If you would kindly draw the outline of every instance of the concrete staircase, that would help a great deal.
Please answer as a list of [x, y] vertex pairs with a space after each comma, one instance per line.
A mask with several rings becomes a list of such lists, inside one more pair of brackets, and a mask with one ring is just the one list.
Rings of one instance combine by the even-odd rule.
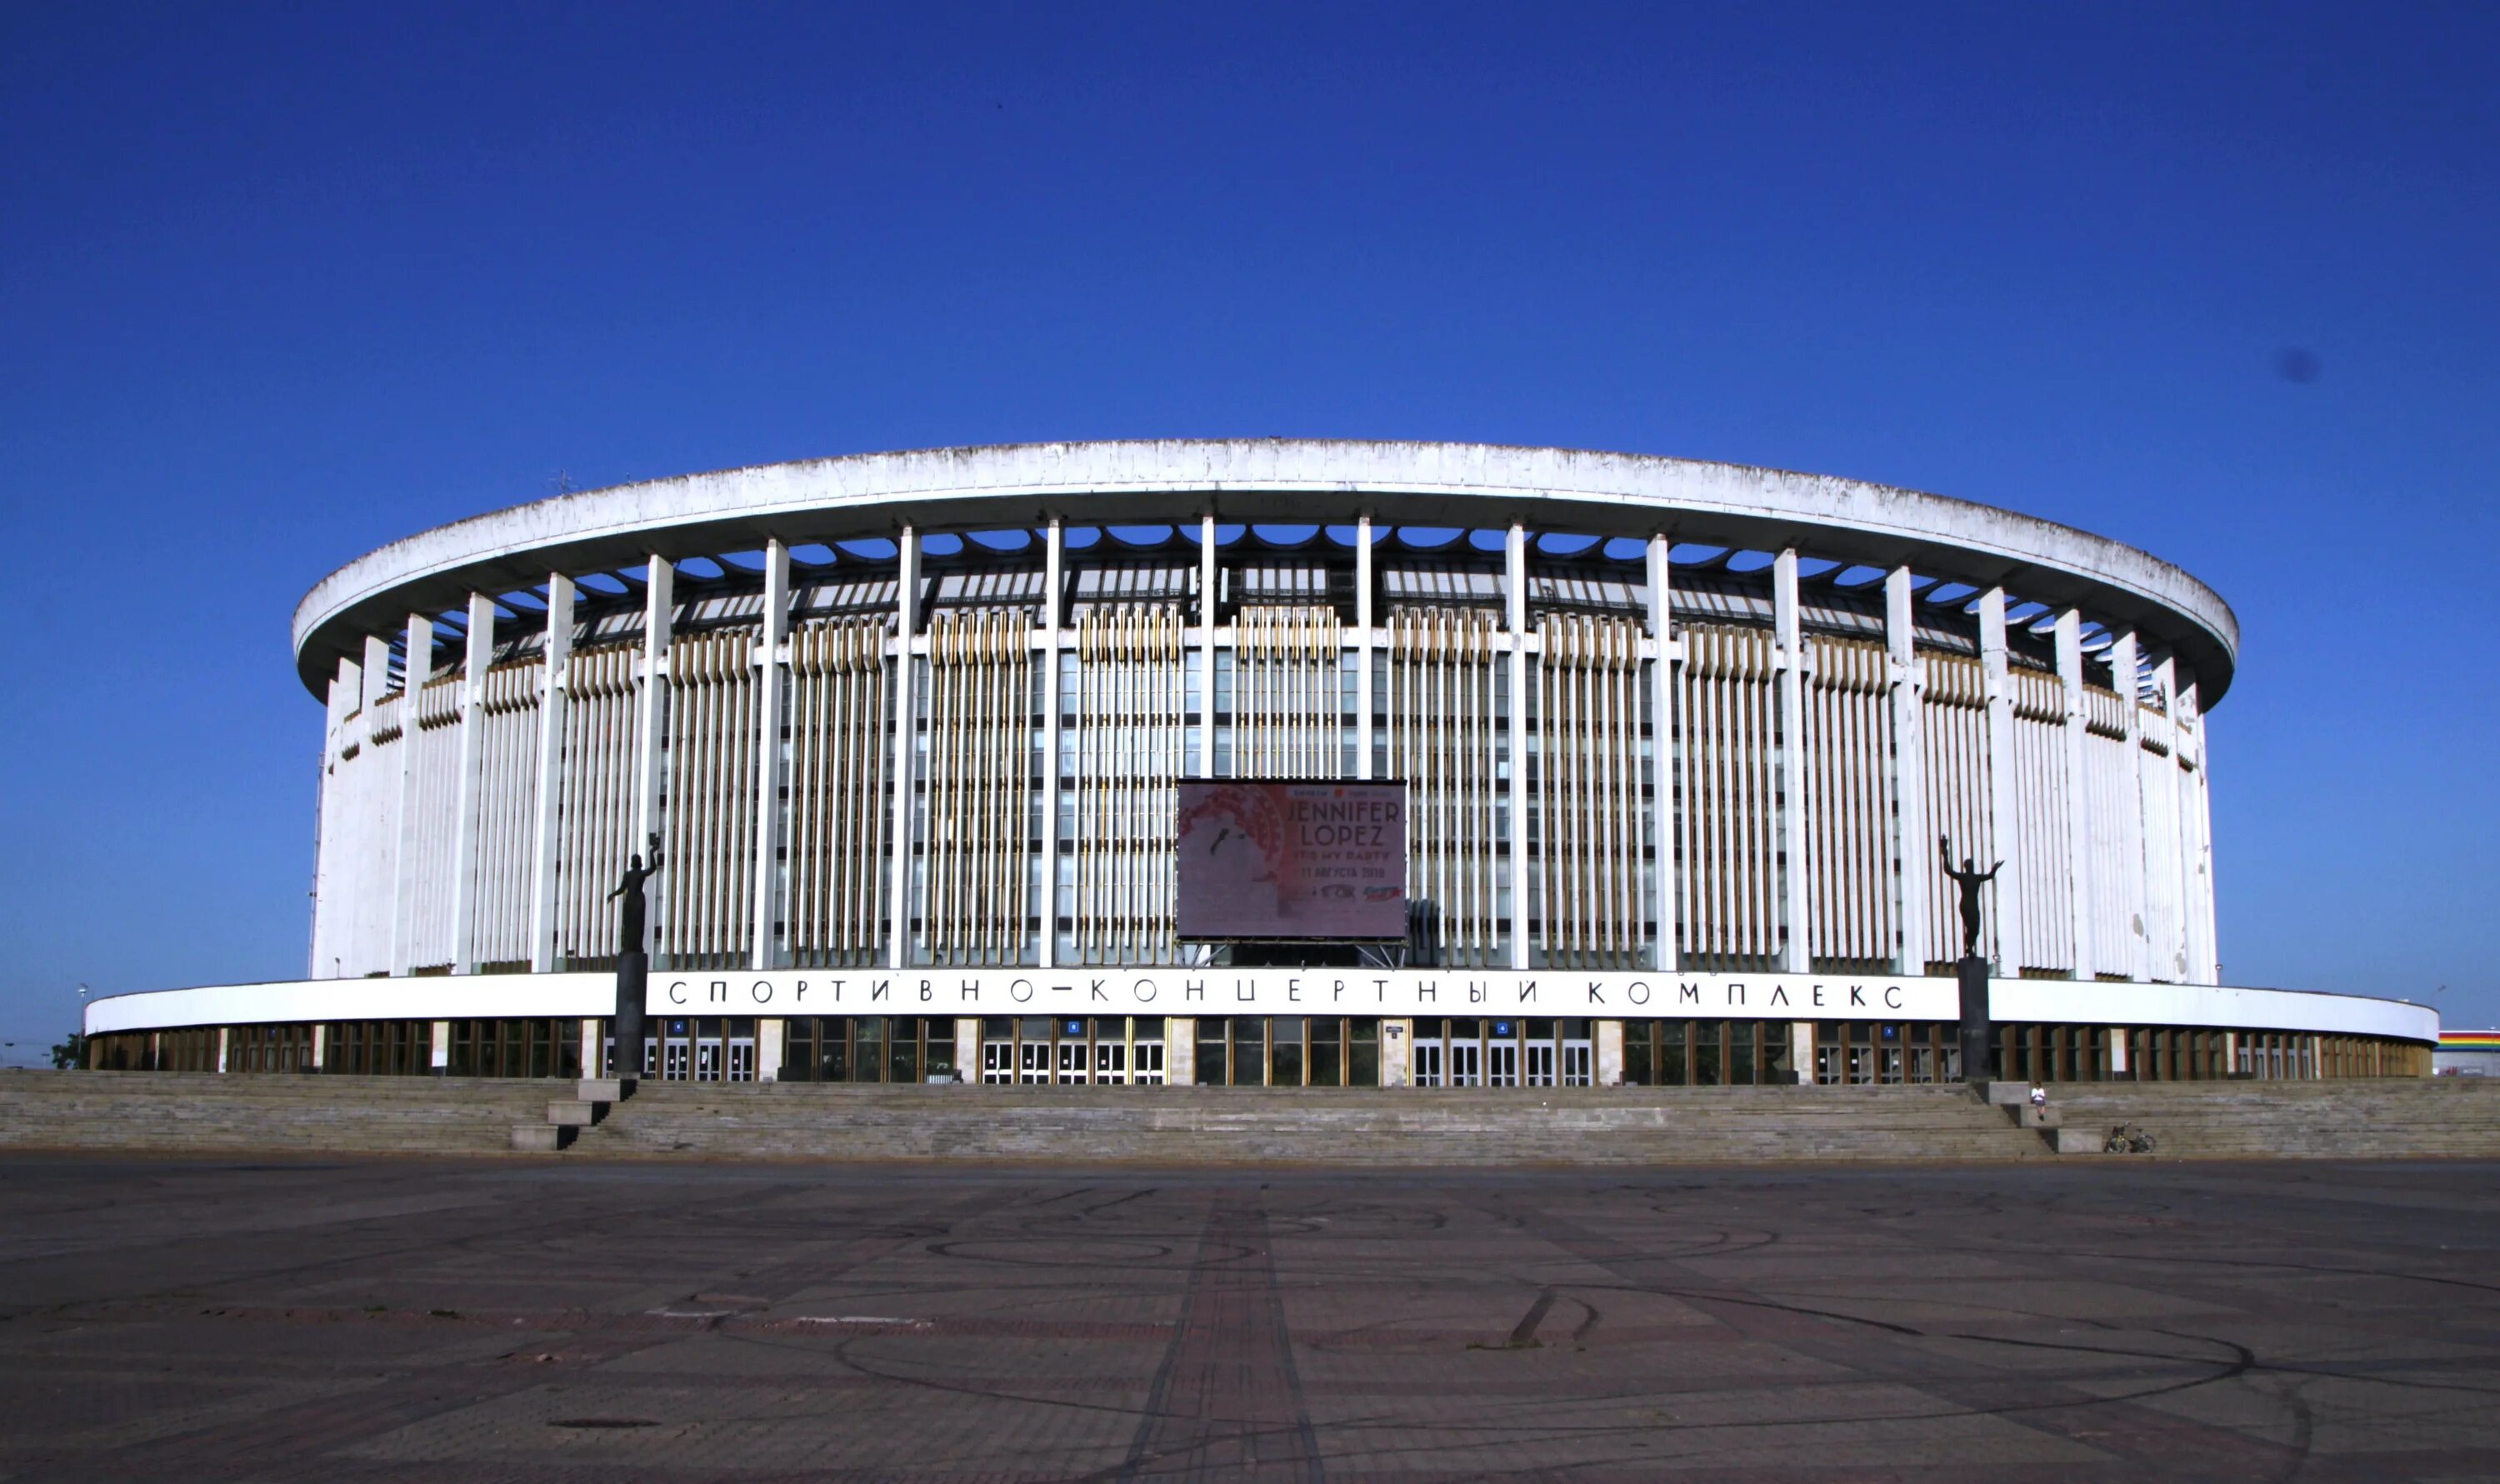
[[1031, 1086], [890, 1087], [796, 1084], [647, 1083], [599, 1124], [582, 1132], [574, 1157], [741, 1157], [837, 1160], [963, 1160], [1162, 1164], [1279, 1163], [1361, 1166], [1644, 1165], [1793, 1161], [2044, 1159], [2046, 1146], [1959, 1087], [1438, 1090], [1146, 1088]]
[[568, 1147], [581, 1132], [600, 1123], [615, 1104], [632, 1095], [633, 1087], [615, 1078], [583, 1078], [576, 1083], [572, 1097], [550, 1100], [543, 1107], [543, 1121], [516, 1123], [510, 1129], [510, 1148], [517, 1152], [556, 1152]]
[[275, 1152], [477, 1155], [573, 1149], [561, 1158], [768, 1158], [827, 1161], [935, 1160], [1181, 1165], [1253, 1163], [1378, 1166], [1654, 1165], [1799, 1161], [2008, 1161], [2050, 1158], [2053, 1147], [2098, 1151], [2112, 1125], [2136, 1124], [2156, 1136], [2156, 1158], [2500, 1156], [2500, 1081], [2481, 1079], [2290, 1082], [2052, 1084], [2050, 1126], [1958, 1087], [1828, 1087], [1394, 1090], [641, 1083], [633, 1099], [616, 1102], [609, 1084], [551, 1080], [0, 1072], [0, 1149], [122, 1150], [173, 1155]]
[[2500, 1157], [2500, 1078], [2393, 1078], [2345, 1081], [2238, 1081], [2052, 1084], [2052, 1106], [2063, 1116], [2056, 1142], [2060, 1152], [2099, 1154], [2113, 1126], [2135, 1125], [2154, 1136], [2158, 1158], [2328, 1157]]
[[88, 1072], [0, 1072], [0, 1148], [140, 1151], [168, 1154], [289, 1151], [471, 1155], [505, 1151], [514, 1123], [543, 1114], [552, 1094], [571, 1095], [572, 1081], [436, 1077]]

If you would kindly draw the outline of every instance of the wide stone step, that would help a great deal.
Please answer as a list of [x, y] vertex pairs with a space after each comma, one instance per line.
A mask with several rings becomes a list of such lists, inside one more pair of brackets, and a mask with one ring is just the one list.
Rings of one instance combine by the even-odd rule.
[[486, 1154], [575, 1146], [565, 1157], [735, 1158], [1410, 1165], [1763, 1163], [1784, 1160], [2015, 1160], [2049, 1157], [2053, 1144], [2095, 1148], [2113, 1126], [2136, 1125], [2155, 1135], [2158, 1157], [2500, 1155], [2500, 1087], [2430, 1081], [2051, 1084], [2051, 1105], [2062, 1129], [2024, 1129], [1961, 1087], [1374, 1089], [651, 1083], [601, 1113], [583, 1098], [609, 1089], [551, 1079], [0, 1072], [0, 1146], [223, 1152], [248, 1149]]

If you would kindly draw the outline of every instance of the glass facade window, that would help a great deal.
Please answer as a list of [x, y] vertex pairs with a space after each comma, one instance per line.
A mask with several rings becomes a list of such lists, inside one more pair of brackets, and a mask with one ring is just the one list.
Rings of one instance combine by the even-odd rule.
[[1594, 1083], [1594, 1055], [1591, 1020], [1574, 1018], [1426, 1018], [1414, 1021], [1414, 1038], [1410, 1052], [1410, 1074], [1414, 1085], [1428, 1087], [1585, 1086]]
[[1816, 1025], [1814, 1080], [1819, 1084], [1921, 1084], [1960, 1079], [1958, 1027], [1952, 1022], [1825, 1022]]
[[[752, 1017], [702, 1017], [669, 1016], [647, 1023], [642, 1049], [642, 1077], [672, 1081], [753, 1081], [756, 1077], [756, 1020]], [[607, 1048], [612, 1061], [613, 1049], [610, 1034]]]
[[951, 1017], [797, 1017], [785, 1021], [781, 1080], [795, 1082], [913, 1083], [956, 1079], [955, 1022]]
[[1626, 1021], [1625, 1081], [1662, 1086], [1727, 1086], [1793, 1082], [1791, 1022], [1779, 1021]]
[[578, 1078], [581, 1074], [579, 1019], [464, 1020], [450, 1021], [446, 1071], [453, 1076], [562, 1078]]
[[419, 1075], [431, 1072], [432, 1032], [431, 1022], [398, 1020], [394, 1021], [350, 1021], [331, 1023], [326, 1029], [322, 1071], [333, 1073], [372, 1075]]
[[1380, 1072], [1380, 1021], [1374, 1017], [1201, 1017], [1197, 1022], [1197, 1059], [1194, 1079], [1198, 1085], [1299, 1087], [1378, 1086]]
[[1165, 1081], [1165, 1019], [1161, 1017], [990, 1017], [982, 1021], [979, 1078], [983, 1083], [1154, 1085]]

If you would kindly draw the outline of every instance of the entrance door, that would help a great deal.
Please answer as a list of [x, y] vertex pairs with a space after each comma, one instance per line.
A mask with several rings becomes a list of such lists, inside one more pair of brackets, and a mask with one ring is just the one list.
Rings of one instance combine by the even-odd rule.
[[728, 1061], [728, 1079], [732, 1081], [751, 1081], [755, 1079], [756, 1050], [754, 1039], [750, 1038], [732, 1038], [727, 1043]]
[[1526, 1045], [1526, 1085], [1543, 1087], [1556, 1085], [1556, 1047], [1552, 1042], [1532, 1041]]
[[1045, 1040], [1023, 1040], [1018, 1043], [1018, 1082], [1029, 1084], [1048, 1083], [1051, 1079], [1051, 1044]]
[[1003, 1040], [984, 1040], [981, 1049], [981, 1079], [985, 1085], [1014, 1082], [1013, 1042]]
[[1129, 1079], [1127, 1072], [1127, 1048], [1123, 1041], [1112, 1039], [1098, 1039], [1095, 1046], [1094, 1069], [1094, 1080], [1099, 1083], [1125, 1084]]
[[1566, 1040], [1561, 1045], [1562, 1065], [1562, 1084], [1567, 1086], [1593, 1086], [1593, 1052], [1591, 1042], [1584, 1040]]
[[1420, 1087], [1436, 1087], [1442, 1085], [1443, 1073], [1443, 1042], [1437, 1038], [1428, 1040], [1418, 1039], [1412, 1047], [1413, 1069], [1413, 1085]]
[[[1515, 1087], [1520, 1085], [1520, 1045], [1516, 1040], [1495, 1039], [1487, 1044], [1487, 1084], [1496, 1087]], [[1550, 1061], [1551, 1048], [1547, 1045], [1546, 1050]]]
[[1449, 1069], [1448, 1085], [1455, 1087], [1469, 1087], [1482, 1085], [1480, 1044], [1472, 1039], [1464, 1040], [1452, 1039], [1448, 1045]]
[[1087, 1046], [1081, 1035], [1074, 1039], [1059, 1040], [1057, 1044], [1057, 1081], [1063, 1084], [1084, 1083], [1088, 1080]]

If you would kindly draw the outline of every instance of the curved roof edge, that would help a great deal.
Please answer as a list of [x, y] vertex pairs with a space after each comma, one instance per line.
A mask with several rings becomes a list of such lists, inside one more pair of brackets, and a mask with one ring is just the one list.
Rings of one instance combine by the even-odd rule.
[[345, 565], [313, 586], [297, 608], [292, 632], [300, 676], [318, 698], [338, 658], [414, 612], [457, 609], [472, 589], [500, 592], [542, 583], [551, 569], [584, 573], [753, 547], [775, 536], [793, 544], [900, 527], [906, 512], [922, 528], [1036, 525], [1053, 513], [1076, 521], [1179, 519], [1224, 512], [1227, 495], [1259, 495], [1261, 521], [1341, 520], [1365, 512], [1405, 523], [1484, 525], [1468, 503], [1488, 497], [1532, 498], [1547, 506], [1536, 524], [1602, 535], [1654, 535], [1771, 549], [1796, 544], [1814, 555], [1883, 567], [1902, 562], [1952, 579], [2005, 584], [2024, 599], [2079, 608], [2170, 648], [2193, 670], [2208, 707], [2228, 688], [2240, 641], [2236, 615], [2215, 591], [2184, 570], [2121, 542], [1994, 507], [1859, 480], [1663, 456], [1489, 445], [1350, 440], [1243, 439], [1043, 443], [846, 455], [676, 477], [574, 493], [480, 514], [400, 539]]

